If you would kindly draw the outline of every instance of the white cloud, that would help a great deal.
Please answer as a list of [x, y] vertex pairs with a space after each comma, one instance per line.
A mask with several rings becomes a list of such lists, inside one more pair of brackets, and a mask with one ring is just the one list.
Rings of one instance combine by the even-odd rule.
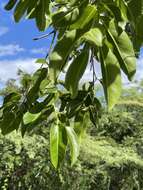
[[[88, 64], [86, 69], [80, 81], [80, 83], [88, 82], [93, 81], [93, 70], [91, 68], [91, 64]], [[94, 67], [97, 79], [101, 79], [101, 74], [100, 63], [95, 60], [94, 65]], [[65, 72], [62, 72], [59, 77], [62, 81], [63, 80], [65, 79], [66, 72], [68, 69], [68, 65], [64, 70]]]
[[135, 79], [138, 80], [143, 79], [143, 57], [142, 57], [138, 59], [137, 64], [137, 71], [135, 75]]
[[35, 59], [29, 58], [25, 58], [23, 59], [8, 60], [4, 60], [0, 61], [0, 79], [2, 82], [6, 82], [6, 81], [11, 78], [16, 79], [18, 79], [17, 73], [18, 69], [22, 69], [22, 70], [27, 72], [30, 73], [34, 71], [40, 67], [39, 65], [35, 63]]
[[48, 52], [47, 48], [33, 48], [31, 51], [31, 53], [36, 54], [40, 54], [44, 55]]
[[[82, 78], [83, 81], [92, 81], [93, 79], [93, 68], [92, 70], [91, 65], [90, 63], [87, 67], [87, 68]], [[94, 64], [94, 68], [96, 75], [97, 78], [100, 79], [101, 79], [101, 72], [100, 63], [99, 62], [95, 60]]]
[[[18, 68], [22, 69], [22, 70], [30, 73], [34, 71], [40, 67], [40, 65], [35, 63], [36, 59], [30, 58], [22, 58], [24, 59], [6, 60], [1, 60], [0, 63], [0, 79], [5, 82], [10, 78], [18, 79], [17, 78], [17, 74]], [[139, 59], [137, 65], [137, 70], [136, 74], [134, 78], [135, 80], [139, 80], [143, 78], [143, 57]], [[83, 76], [81, 81], [83, 82], [86, 81], [92, 81], [92, 71], [90, 70], [90, 66], [89, 64]], [[102, 78], [101, 77], [100, 64], [99, 65], [96, 61], [95, 66], [95, 70], [97, 74], [98, 79]], [[123, 79], [123, 83], [127, 85], [132, 84], [132, 82], [129, 82], [127, 78], [123, 73], [122, 75]], [[65, 74], [61, 74], [60, 78], [64, 80]]]
[[[143, 56], [141, 57], [137, 60], [137, 68], [136, 73], [133, 79], [133, 81], [137, 80], [138, 81], [142, 79], [143, 79]], [[92, 71], [90, 69], [90, 65], [89, 65], [86, 70], [82, 78], [85, 81], [92, 81]], [[99, 79], [103, 76], [101, 74], [100, 63], [99, 63], [95, 61], [95, 71], [98, 79]], [[135, 84], [133, 82], [128, 80], [127, 76], [122, 72], [122, 81], [124, 85], [128, 85], [131, 86]]]
[[0, 26], [0, 36], [2, 36], [8, 32], [9, 30], [9, 28], [4, 26]]
[[[134, 75], [133, 81], [140, 81], [142, 78], [143, 80], [143, 57], [140, 57], [137, 61], [137, 63], [136, 68], [137, 66], [136, 70], [135, 77]], [[123, 81], [126, 86], [136, 86], [136, 83], [132, 82], [132, 81], [130, 82], [125, 75], [126, 74], [121, 75], [123, 76]]]
[[21, 47], [17, 44], [10, 44], [6, 45], [0, 45], [0, 57], [1, 57], [9, 55], [14, 55], [20, 52], [23, 52], [24, 50], [25, 49]]

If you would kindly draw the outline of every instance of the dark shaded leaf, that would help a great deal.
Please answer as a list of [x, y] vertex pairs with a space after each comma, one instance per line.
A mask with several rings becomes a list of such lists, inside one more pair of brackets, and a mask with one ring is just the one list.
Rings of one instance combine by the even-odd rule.
[[77, 94], [78, 90], [78, 85], [80, 80], [84, 73], [88, 63], [89, 57], [89, 49], [84, 48], [82, 51], [75, 59], [71, 64], [69, 67], [69, 68], [66, 75], [65, 81], [65, 85], [67, 89], [71, 92], [73, 98], [75, 98]]
[[5, 9], [8, 10], [10, 10], [16, 5], [17, 1], [18, 0], [9, 0], [9, 2], [5, 5]]

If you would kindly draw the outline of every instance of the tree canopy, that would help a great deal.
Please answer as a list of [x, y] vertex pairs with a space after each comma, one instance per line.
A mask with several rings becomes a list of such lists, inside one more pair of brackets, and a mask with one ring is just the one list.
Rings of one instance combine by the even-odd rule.
[[[31, 78], [26, 78], [24, 85], [22, 90], [17, 90], [5, 96], [1, 110], [2, 113], [0, 123], [2, 134], [6, 135], [14, 130], [21, 130], [22, 136], [27, 132], [31, 130], [36, 126], [46, 121], [51, 128], [50, 133], [50, 146], [51, 160], [56, 169], [64, 158], [65, 153], [70, 146], [71, 162], [73, 165], [79, 155], [79, 144], [83, 133], [89, 120], [95, 126], [100, 114], [101, 105], [95, 93], [95, 82], [98, 80], [103, 86], [105, 96], [109, 111], [116, 104], [120, 96], [122, 87], [122, 81], [121, 72], [123, 71], [130, 81], [136, 72], [136, 62], [143, 39], [142, 21], [143, 21], [143, 0], [62, 0], [9, 0], [5, 7], [6, 10], [14, 9], [14, 16], [15, 22], [19, 22], [22, 17], [29, 19], [35, 19], [37, 26], [40, 31], [44, 31], [49, 28], [52, 31], [44, 37], [51, 35], [53, 40], [50, 45], [50, 49], [45, 58], [36, 60], [41, 64], [41, 68], [35, 72]], [[89, 64], [90, 66], [93, 79], [90, 83], [86, 83], [79, 87], [79, 82]], [[97, 80], [95, 66], [99, 61], [103, 78]], [[65, 80], [61, 81], [59, 75], [66, 69]]]

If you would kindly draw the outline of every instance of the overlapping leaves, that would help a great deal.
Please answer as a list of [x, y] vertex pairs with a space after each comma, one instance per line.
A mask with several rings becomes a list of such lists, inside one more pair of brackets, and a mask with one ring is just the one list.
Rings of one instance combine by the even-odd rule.
[[14, 8], [14, 20], [17, 22], [19, 22], [22, 17], [26, 15], [28, 19], [34, 18], [36, 20], [37, 26], [39, 29], [39, 30], [43, 31], [48, 27], [51, 22], [50, 13], [50, 0], [16, 0], [9, 0], [9, 1], [5, 7], [6, 10], [12, 10], [10, 9]]
[[[74, 163], [78, 155], [78, 138], [83, 132], [81, 125], [85, 130], [84, 122], [84, 118], [89, 118], [93, 125], [96, 125], [98, 115], [98, 108], [100, 111], [100, 103], [95, 97], [94, 88], [96, 77], [95, 64], [95, 59], [100, 63], [102, 74], [100, 81], [103, 86], [109, 110], [117, 103], [120, 95], [122, 86], [121, 79], [121, 70], [125, 73], [129, 80], [132, 80], [136, 70], [136, 56], [143, 41], [142, 32], [143, 11], [142, 10], [143, 4], [142, 0], [137, 1], [133, 0], [128, 1], [122, 0], [113, 1], [113, 0], [94, 1], [84, 0], [66, 0], [68, 1], [58, 0], [53, 1], [47, 0], [10, 0], [5, 8], [8, 10], [14, 9], [14, 18], [17, 23], [24, 15], [29, 19], [35, 19], [39, 30], [43, 31], [47, 29], [49, 25], [54, 30], [54, 37], [50, 49], [49, 56], [44, 59], [49, 68], [49, 72], [44, 68], [35, 73], [32, 86], [24, 94], [18, 93], [9, 95], [4, 99], [4, 103], [2, 107], [1, 128], [4, 135], [21, 126], [22, 134], [36, 126], [43, 121], [49, 123], [52, 121], [50, 136], [51, 148], [51, 158], [53, 165], [57, 168], [63, 159], [66, 151], [70, 146], [71, 158], [71, 163]], [[87, 89], [84, 88], [79, 90], [80, 80], [85, 72], [91, 64], [91, 73], [93, 80]], [[58, 80], [60, 75], [63, 71], [66, 71], [65, 80], [62, 87], [58, 88], [59, 86]], [[71, 120], [75, 122], [74, 126], [69, 125]], [[50, 84], [54, 89], [51, 93]]]
[[[94, 101], [95, 99], [93, 91], [93, 86], [91, 83], [79, 91], [78, 90], [77, 95], [73, 100], [70, 94], [64, 88], [63, 90], [59, 89], [52, 84], [47, 81], [47, 68], [42, 68], [35, 72], [30, 80], [29, 78], [30, 83], [24, 94], [21, 93], [21, 87], [17, 92], [9, 94], [4, 97], [3, 107], [2, 105], [1, 110], [0, 126], [2, 134], [5, 135], [15, 130], [20, 130], [23, 137], [26, 132], [29, 132], [35, 128], [42, 125], [50, 128], [50, 149], [51, 161], [54, 167], [59, 168], [64, 158], [69, 149], [70, 149], [71, 164], [73, 165], [77, 159], [79, 152], [79, 138], [81, 139], [83, 135], [86, 128], [83, 124], [83, 120], [78, 120], [78, 125], [80, 126], [80, 130], [78, 130], [77, 126], [73, 126], [72, 123], [73, 120], [77, 121], [79, 110], [85, 115], [87, 110], [89, 115], [92, 115], [99, 112], [101, 106], [100, 106]], [[91, 122], [96, 123], [97, 116]], [[91, 107], [94, 108], [94, 112], [95, 113], [91, 112]]]

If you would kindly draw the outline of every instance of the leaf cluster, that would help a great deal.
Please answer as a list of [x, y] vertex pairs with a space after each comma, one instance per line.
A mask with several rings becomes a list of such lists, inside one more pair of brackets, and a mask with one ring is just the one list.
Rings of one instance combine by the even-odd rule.
[[[36, 62], [42, 63], [41, 67], [33, 76], [32, 83], [28, 83], [26, 88], [21, 92], [13, 92], [4, 97], [4, 101], [1, 110], [1, 114], [0, 127], [4, 135], [16, 130], [21, 130], [22, 136], [36, 126], [40, 124], [46, 123], [51, 126], [50, 135], [50, 146], [51, 160], [55, 168], [57, 169], [63, 159], [68, 146], [70, 147], [72, 165], [76, 161], [79, 151], [79, 143], [88, 119], [95, 127], [97, 124], [97, 118], [100, 114], [100, 103], [95, 96], [95, 82], [99, 81], [103, 87], [108, 109], [111, 110], [117, 102], [121, 94], [122, 87], [121, 72], [123, 71], [130, 81], [136, 72], [136, 59], [143, 40], [141, 24], [143, 20], [142, 13], [142, 8], [143, 0], [138, 0], [138, 6], [134, 0], [127, 1], [123, 0], [101, 0], [81, 0], [31, 0], [9, 0], [4, 9], [9, 10], [14, 9], [14, 18], [17, 23], [23, 17], [35, 20], [40, 31], [44, 31], [49, 28], [53, 30], [46, 36], [53, 35], [52, 41], [50, 45], [50, 50], [45, 58]], [[89, 65], [91, 68], [91, 74], [93, 79], [88, 86], [85, 84], [82, 89], [79, 89], [79, 84], [82, 77]], [[99, 64], [101, 69], [102, 77], [98, 80], [96, 73], [95, 64]], [[59, 76], [66, 70], [65, 78], [60, 88]], [[72, 127], [71, 121], [75, 121]]]

